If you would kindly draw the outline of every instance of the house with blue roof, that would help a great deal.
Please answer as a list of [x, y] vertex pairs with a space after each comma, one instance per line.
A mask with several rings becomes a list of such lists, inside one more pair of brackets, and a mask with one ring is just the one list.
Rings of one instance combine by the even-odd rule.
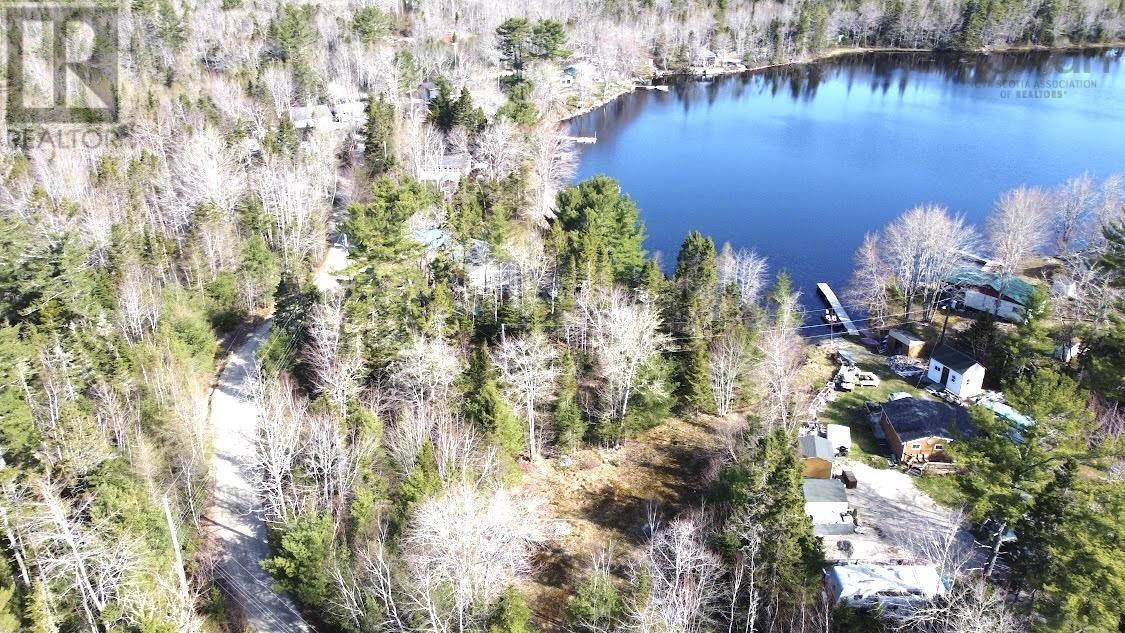
[[1034, 286], [1026, 281], [1013, 275], [1004, 275], [972, 268], [961, 268], [954, 272], [947, 281], [964, 292], [964, 305], [975, 310], [992, 313], [1003, 319], [1022, 323]]

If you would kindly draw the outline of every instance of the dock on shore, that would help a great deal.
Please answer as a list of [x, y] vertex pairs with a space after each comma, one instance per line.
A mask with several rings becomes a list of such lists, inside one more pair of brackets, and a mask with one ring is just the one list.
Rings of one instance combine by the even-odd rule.
[[822, 282], [817, 284], [817, 289], [827, 302], [849, 335], [860, 336], [861, 332], [853, 322], [834, 292], [827, 283]]
[[564, 136], [564, 138], [578, 144], [595, 144], [597, 140], [596, 136]]

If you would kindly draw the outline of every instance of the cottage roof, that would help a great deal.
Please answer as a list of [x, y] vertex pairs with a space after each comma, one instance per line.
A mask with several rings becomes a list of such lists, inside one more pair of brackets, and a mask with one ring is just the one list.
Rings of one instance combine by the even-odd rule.
[[959, 373], [963, 373], [973, 366], [980, 364], [974, 358], [948, 345], [943, 344], [934, 349], [931, 358], [943, 365]]
[[798, 438], [798, 449], [801, 456], [807, 458], [815, 457], [830, 461], [834, 461], [836, 450], [828, 439], [815, 435], [806, 435]]
[[967, 267], [963, 267], [955, 271], [948, 279], [949, 283], [956, 286], [970, 286], [991, 289], [993, 294], [999, 295], [1001, 287], [1005, 288], [1003, 294], [1005, 298], [1022, 306], [1027, 306], [1030, 297], [1034, 289], [1033, 285], [1016, 276], [999, 274]]
[[883, 412], [897, 435], [903, 442], [930, 437], [939, 437], [951, 439], [958, 437], [972, 437], [976, 431], [971, 424], [968, 412], [963, 408], [950, 405], [946, 403], [926, 400], [910, 397], [888, 402], [883, 405]]
[[806, 502], [823, 503], [837, 503], [841, 502], [845, 503], [848, 501], [844, 484], [839, 479], [825, 479], [805, 478], [803, 481], [803, 492]]

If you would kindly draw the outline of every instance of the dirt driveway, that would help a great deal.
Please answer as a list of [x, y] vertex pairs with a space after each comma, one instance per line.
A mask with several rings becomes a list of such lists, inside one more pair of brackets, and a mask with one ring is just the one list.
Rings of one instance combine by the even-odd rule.
[[[968, 559], [971, 565], [978, 565], [984, 552], [967, 530], [962, 516], [958, 511], [941, 506], [915, 485], [914, 478], [895, 469], [879, 469], [847, 459], [844, 468], [854, 472], [858, 480], [857, 488], [846, 491], [852, 507], [857, 509], [860, 525], [866, 529], [866, 533], [824, 537], [826, 555], [832, 560], [875, 561], [887, 562], [903, 559], [915, 559], [919, 557], [919, 541], [936, 542], [950, 535], [959, 555]], [[844, 552], [837, 545], [840, 540], [848, 541], [853, 548], [850, 554]]]

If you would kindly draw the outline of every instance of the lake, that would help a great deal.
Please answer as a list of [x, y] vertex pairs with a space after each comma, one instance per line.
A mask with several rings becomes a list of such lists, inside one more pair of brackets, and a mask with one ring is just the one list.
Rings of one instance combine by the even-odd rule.
[[669, 81], [670, 91], [638, 90], [571, 121], [572, 134], [597, 137], [597, 144], [582, 147], [577, 180], [602, 173], [614, 177], [637, 202], [647, 229], [649, 251], [662, 253], [664, 268], [671, 273], [682, 238], [696, 229], [722, 243], [754, 249], [769, 258], [772, 272], [788, 270], [803, 293], [806, 308], [821, 308], [814, 284], [826, 280], [840, 293], [850, 276], [853, 254], [867, 231], [877, 231], [912, 205], [935, 202], [979, 225], [1001, 193], [1020, 184], [1053, 186], [1085, 171], [1098, 178], [1125, 170], [1125, 75], [1121, 50], [1087, 52], [973, 55], [866, 53], [809, 64], [707, 79], [679, 78]]

